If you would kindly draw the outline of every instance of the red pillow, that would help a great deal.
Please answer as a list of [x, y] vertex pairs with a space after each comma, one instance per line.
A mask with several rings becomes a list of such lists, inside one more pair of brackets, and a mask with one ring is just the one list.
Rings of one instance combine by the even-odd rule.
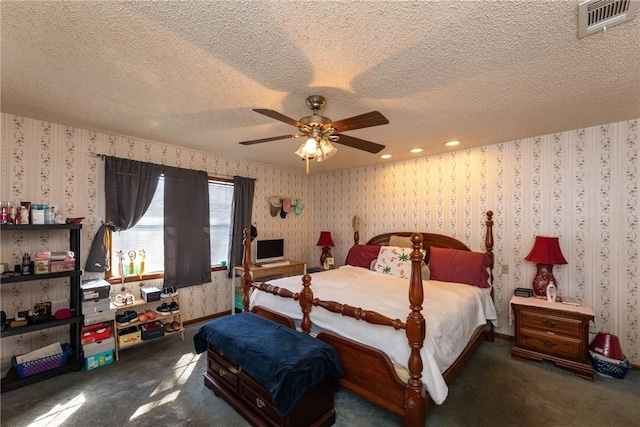
[[364, 268], [369, 269], [372, 261], [377, 259], [381, 246], [375, 245], [354, 245], [349, 251], [345, 263], [347, 265], [355, 266]]
[[487, 269], [490, 265], [490, 259], [488, 255], [483, 253], [444, 248], [430, 247], [429, 263], [431, 274], [431, 279], [448, 282], [462, 283], [485, 288], [490, 287], [489, 280], [490, 275]]

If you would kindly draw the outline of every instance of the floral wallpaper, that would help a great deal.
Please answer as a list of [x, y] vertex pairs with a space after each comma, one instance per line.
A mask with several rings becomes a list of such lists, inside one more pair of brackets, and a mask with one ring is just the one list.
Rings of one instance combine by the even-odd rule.
[[[315, 257], [315, 237], [312, 233], [313, 200], [307, 197], [311, 194], [311, 179], [302, 170], [298, 173], [273, 168], [149, 141], [80, 129], [2, 113], [0, 176], [0, 201], [28, 201], [53, 205], [66, 217], [84, 217], [82, 234], [81, 259], [83, 267], [93, 238], [104, 217], [104, 162], [97, 153], [185, 168], [205, 170], [212, 176], [227, 178], [239, 175], [256, 179], [253, 219], [260, 238], [285, 238], [285, 256], [292, 259], [305, 261]], [[183, 321], [207, 317], [230, 310], [232, 297], [231, 282], [224, 272], [213, 272], [212, 282], [182, 290], [180, 308]], [[68, 299], [66, 278], [3, 285], [0, 287], [2, 309], [11, 318], [17, 310], [32, 308], [36, 302], [62, 300]], [[68, 248], [68, 233], [40, 231], [36, 233], [29, 232], [3, 231], [0, 260], [12, 266], [20, 261], [24, 252], [34, 253], [44, 250], [64, 250]], [[68, 340], [68, 329], [61, 327], [26, 334], [2, 338], [1, 369], [6, 372], [10, 364], [11, 355], [24, 353], [52, 342]], [[268, 200], [272, 196], [302, 199], [305, 205], [300, 215], [291, 214], [284, 218], [270, 216]], [[140, 282], [126, 283], [124, 292], [120, 286], [111, 286], [111, 294], [129, 292], [139, 296]], [[156, 286], [162, 289], [162, 280], [144, 281], [143, 286]], [[100, 277], [97, 273], [84, 273], [82, 280]]]
[[[85, 216], [82, 238], [83, 265], [92, 239], [104, 215], [104, 164], [96, 153], [202, 170], [221, 177], [239, 175], [257, 178], [253, 219], [261, 238], [285, 237], [287, 257], [316, 265], [321, 251], [315, 245], [319, 231], [330, 231], [336, 246], [331, 250], [338, 266], [342, 264], [353, 241], [352, 216], [361, 216], [360, 243], [378, 234], [394, 231], [422, 231], [452, 235], [477, 251], [483, 251], [486, 210], [494, 211], [495, 299], [500, 322], [498, 332], [513, 335], [513, 325], [509, 324], [509, 301], [516, 286], [531, 287], [536, 265], [524, 260], [537, 234], [557, 236], [568, 264], [553, 267], [560, 294], [575, 296], [595, 310], [597, 320], [590, 330], [612, 332], [619, 337], [626, 356], [635, 364], [640, 364], [639, 250], [639, 144], [637, 120], [563, 132], [477, 148], [313, 176], [278, 169], [150, 141], [80, 129], [2, 113], [0, 176], [0, 200], [40, 202], [54, 204], [67, 216]], [[230, 281], [223, 272], [215, 272], [210, 283], [185, 289], [180, 297], [183, 320], [199, 319], [229, 310], [231, 295]], [[21, 307], [30, 307], [36, 302], [66, 298], [62, 279], [1, 285], [2, 308], [10, 316]], [[13, 265], [23, 252], [66, 246], [67, 236], [42, 232], [32, 235], [2, 232], [1, 261]], [[66, 337], [63, 328], [57, 328], [2, 339], [2, 372], [6, 371], [11, 356]], [[273, 195], [304, 199], [303, 213], [283, 219], [269, 215], [268, 199]], [[140, 284], [127, 284], [127, 291], [135, 293]], [[161, 281], [144, 283], [161, 287]], [[121, 291], [113, 285], [112, 294]], [[83, 279], [97, 276], [86, 273]]]
[[361, 216], [360, 242], [364, 243], [374, 235], [396, 231], [422, 231], [454, 236], [476, 251], [484, 251], [485, 211], [494, 211], [495, 300], [500, 322], [499, 333], [513, 335], [514, 329], [509, 323], [510, 299], [516, 287], [531, 287], [537, 267], [524, 259], [532, 247], [536, 235], [558, 236], [567, 264], [553, 267], [560, 294], [576, 297], [594, 309], [597, 318], [591, 328], [592, 338], [597, 331], [611, 332], [619, 337], [625, 354], [634, 364], [640, 364], [640, 294], [639, 230], [640, 204], [638, 189], [640, 184], [638, 120], [623, 122], [541, 136], [482, 147], [322, 175], [313, 179], [316, 230], [331, 230], [335, 246], [332, 251], [337, 262], [343, 262], [353, 241], [352, 216]]

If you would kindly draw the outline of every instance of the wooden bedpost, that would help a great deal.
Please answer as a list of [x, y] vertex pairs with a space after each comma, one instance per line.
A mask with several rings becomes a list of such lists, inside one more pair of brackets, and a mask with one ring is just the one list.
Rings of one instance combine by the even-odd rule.
[[492, 228], [493, 226], [493, 222], [492, 218], [494, 213], [490, 210], [486, 212], [486, 231], [485, 242], [486, 252], [490, 258], [490, 276], [491, 282], [493, 285], [494, 275], [493, 277], [494, 259], [494, 255], [493, 251], [494, 241]]
[[426, 393], [421, 380], [423, 365], [420, 352], [424, 342], [426, 333], [425, 320], [421, 312], [424, 296], [421, 268], [423, 257], [421, 250], [423, 238], [421, 233], [412, 233], [411, 240], [413, 247], [411, 258], [412, 264], [409, 291], [410, 312], [406, 322], [406, 333], [411, 352], [409, 357], [408, 366], [410, 378], [405, 393], [404, 426], [424, 426], [426, 414]]
[[310, 334], [311, 325], [310, 314], [312, 307], [313, 296], [313, 292], [311, 288], [311, 277], [309, 274], [305, 274], [302, 279], [303, 283], [303, 287], [302, 291], [299, 295], [299, 304], [301, 308], [302, 314], [301, 327], [302, 331], [306, 334]]
[[244, 271], [241, 280], [241, 285], [243, 293], [242, 306], [243, 304], [243, 311], [249, 311], [249, 294], [251, 287], [252, 282], [252, 278], [250, 270], [251, 264], [251, 232], [249, 228], [245, 228], [244, 231], [243, 245], [244, 249], [243, 258], [243, 267]]
[[[490, 259], [490, 271], [491, 289], [490, 294], [493, 301], [494, 297], [494, 291], [493, 287], [494, 281], [494, 275], [493, 273], [495, 258], [493, 251], [494, 242], [493, 231], [492, 226], [493, 228], [493, 212], [489, 210], [486, 213], [486, 231], [485, 242], [486, 252]], [[495, 338], [495, 333], [493, 323], [489, 322], [490, 324], [488, 332], [485, 337], [487, 341], [493, 342]]]

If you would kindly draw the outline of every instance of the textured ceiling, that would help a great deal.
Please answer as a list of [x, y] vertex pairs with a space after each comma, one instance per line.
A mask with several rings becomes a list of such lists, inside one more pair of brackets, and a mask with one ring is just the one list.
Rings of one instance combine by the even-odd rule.
[[293, 153], [301, 141], [286, 139], [244, 147], [237, 142], [294, 133], [293, 127], [253, 112], [253, 108], [273, 109], [296, 120], [311, 113], [304, 101], [311, 93], [326, 96], [327, 106], [320, 112], [334, 121], [379, 109], [391, 123], [344, 133], [388, 146], [383, 152], [394, 155], [391, 160], [337, 144], [338, 154], [324, 162], [310, 164], [312, 174], [410, 158], [409, 147], [425, 147], [424, 155], [449, 151], [442, 143], [452, 139], [462, 139], [462, 149], [640, 117], [640, 19], [634, 20], [578, 40], [577, 35], [577, 1], [450, 1], [290, 2], [286, 1], [82, 2], [1, 1], [1, 110], [5, 112], [82, 128], [142, 138], [302, 172], [305, 164]]

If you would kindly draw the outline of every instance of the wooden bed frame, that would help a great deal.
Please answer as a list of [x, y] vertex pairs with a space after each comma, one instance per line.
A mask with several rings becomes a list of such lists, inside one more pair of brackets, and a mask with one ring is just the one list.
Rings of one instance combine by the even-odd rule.
[[[299, 301], [302, 313], [301, 330], [308, 334], [311, 328], [310, 312], [315, 305], [336, 313], [371, 323], [405, 330], [411, 351], [408, 363], [409, 379], [405, 382], [399, 378], [389, 357], [379, 350], [327, 332], [320, 332], [317, 337], [333, 346], [338, 353], [346, 375], [339, 380], [341, 385], [373, 403], [403, 418], [405, 426], [424, 426], [427, 414], [436, 405], [427, 394], [421, 380], [423, 365], [420, 353], [426, 334], [425, 320], [421, 312], [424, 299], [421, 268], [423, 257], [419, 249], [424, 246], [427, 251], [424, 261], [428, 261], [430, 246], [470, 250], [465, 244], [451, 237], [428, 233], [393, 232], [376, 236], [366, 243], [370, 245], [387, 245], [391, 235], [410, 236], [413, 246], [411, 255], [412, 265], [409, 289], [410, 311], [405, 322], [387, 317], [379, 313], [333, 301], [324, 301], [314, 298], [311, 286], [311, 275], [304, 275], [302, 279], [303, 290], [297, 293], [265, 283], [254, 283], [250, 273], [250, 230], [244, 232], [244, 273], [241, 279], [243, 290], [243, 311], [249, 310], [249, 296], [251, 288]], [[459, 357], [443, 374], [447, 385], [452, 383], [483, 339], [494, 341], [493, 325], [488, 322], [476, 329], [471, 339]], [[493, 283], [493, 211], [486, 211], [485, 251], [490, 258], [491, 279]], [[262, 307], [255, 307], [252, 311], [290, 327], [294, 322], [288, 317]], [[354, 240], [358, 243], [357, 232]]]

